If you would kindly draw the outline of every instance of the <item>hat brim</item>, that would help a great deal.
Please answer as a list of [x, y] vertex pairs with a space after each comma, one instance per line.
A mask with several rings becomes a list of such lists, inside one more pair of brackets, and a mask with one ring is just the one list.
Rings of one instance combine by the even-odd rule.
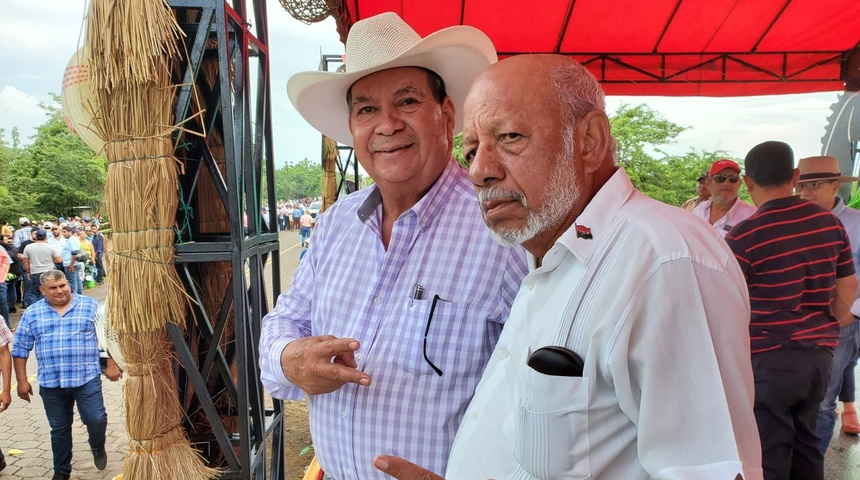
[[81, 47], [73, 55], [66, 67], [61, 95], [63, 111], [68, 128], [77, 135], [98, 155], [104, 147], [105, 142], [95, 130], [95, 116], [94, 109], [98, 109], [99, 101], [89, 73], [90, 66], [86, 58], [85, 47]]
[[454, 26], [436, 32], [427, 36], [393, 60], [367, 69], [348, 73], [326, 72], [301, 72], [292, 76], [287, 83], [287, 93], [294, 106], [307, 122], [320, 132], [342, 144], [353, 146], [352, 136], [348, 127], [349, 110], [346, 101], [346, 93], [350, 86], [363, 77], [384, 70], [401, 67], [420, 67], [433, 71], [443, 79], [447, 93], [455, 105], [455, 134], [461, 132], [463, 124], [461, 111], [466, 94], [474, 79], [490, 65], [498, 60], [492, 41], [481, 31], [469, 26]]
[[815, 178], [799, 179], [797, 184], [803, 183], [807, 183], [815, 181], [829, 181], [838, 180], [843, 183], [855, 182], [860, 180], [860, 178], [852, 176], [835, 176], [833, 177], [823, 177]]

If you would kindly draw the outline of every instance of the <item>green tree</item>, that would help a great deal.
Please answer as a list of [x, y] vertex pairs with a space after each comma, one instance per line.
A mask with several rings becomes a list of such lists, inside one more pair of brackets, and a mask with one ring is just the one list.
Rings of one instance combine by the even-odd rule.
[[462, 132], [454, 136], [453, 141], [453, 155], [458, 162], [462, 165], [468, 167], [464, 159], [462, 148], [463, 150], [462, 141], [463, 141]]
[[322, 186], [323, 172], [319, 165], [306, 158], [295, 164], [287, 164], [275, 170], [275, 195], [278, 200], [284, 200], [296, 198], [311, 197], [317, 197], [321, 195], [322, 191]]
[[649, 191], [660, 190], [665, 182], [663, 168], [650, 152], [661, 146], [673, 144], [679, 134], [687, 129], [668, 120], [645, 104], [631, 106], [623, 103], [610, 119], [612, 133], [617, 143], [617, 160], [620, 165], [624, 166], [633, 183], [637, 188], [650, 195]]
[[22, 149], [17, 149], [8, 165], [8, 175], [4, 176], [5, 186], [11, 199], [8, 212], [0, 208], [0, 214], [12, 217], [21, 214], [33, 217], [58, 216], [73, 213], [73, 207], [83, 205], [99, 208], [103, 202], [107, 166], [106, 159], [94, 155], [93, 151], [65, 125], [59, 97], [54, 95], [54, 104], [40, 104], [48, 117], [45, 123], [39, 126], [31, 144]]

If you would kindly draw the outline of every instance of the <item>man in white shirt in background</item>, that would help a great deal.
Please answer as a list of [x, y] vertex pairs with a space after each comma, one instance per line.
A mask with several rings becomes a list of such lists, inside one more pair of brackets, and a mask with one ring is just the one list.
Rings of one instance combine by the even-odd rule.
[[[529, 252], [530, 272], [523, 281], [506, 324], [456, 436], [445, 475], [454, 480], [498, 479], [705, 480], [762, 479], [761, 452], [753, 411], [754, 387], [750, 356], [748, 291], [738, 264], [726, 243], [704, 224], [636, 191], [623, 169], [615, 165], [615, 140], [611, 137], [603, 93], [596, 79], [582, 66], [566, 57], [551, 55], [519, 55], [492, 65], [474, 82], [465, 102], [463, 150], [486, 224], [504, 244], [521, 244]], [[380, 455], [373, 462], [378, 469], [403, 480], [440, 478], [395, 456]]]
[[[851, 305], [851, 313], [855, 316], [855, 321], [840, 327], [840, 335], [837, 346], [834, 351], [830, 380], [823, 400], [820, 406], [816, 427], [816, 434], [820, 437], [819, 450], [824, 456], [832, 438], [836, 419], [835, 407], [843, 389], [851, 401], [845, 400], [842, 419], [842, 431], [858, 425], [849, 418], [856, 418], [854, 403], [854, 370], [860, 350], [860, 324], [856, 320], [860, 314], [860, 294]], [[803, 199], [810, 201], [829, 211], [839, 219], [848, 235], [851, 245], [856, 272], [860, 275], [860, 211], [848, 207], [837, 194], [842, 183], [858, 181], [857, 177], [842, 175], [837, 158], [830, 156], [805, 157], [798, 161], [799, 179], [794, 191]], [[842, 386], [845, 380], [850, 384], [849, 391]]]

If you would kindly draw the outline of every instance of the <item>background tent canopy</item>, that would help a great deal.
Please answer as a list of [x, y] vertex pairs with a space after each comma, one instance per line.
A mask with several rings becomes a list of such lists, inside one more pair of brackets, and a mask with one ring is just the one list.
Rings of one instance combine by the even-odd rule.
[[847, 89], [860, 89], [860, 62], [857, 48], [860, 43], [860, 3], [855, 0], [543, 0], [528, 2], [516, 0], [340, 0], [337, 13], [339, 30], [343, 39], [354, 21], [388, 11], [397, 12], [422, 36], [451, 25], [472, 25], [487, 33], [493, 41], [501, 57], [525, 53], [558, 53], [568, 55], [585, 64], [603, 84], [607, 93], [620, 95], [735, 96], [844, 90], [846, 81], [852, 80]]

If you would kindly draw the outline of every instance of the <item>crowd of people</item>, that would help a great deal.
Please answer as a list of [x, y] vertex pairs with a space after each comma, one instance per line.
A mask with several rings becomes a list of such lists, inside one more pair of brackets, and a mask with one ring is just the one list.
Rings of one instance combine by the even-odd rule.
[[[348, 34], [346, 73], [304, 72], [292, 76], [286, 88], [293, 105], [312, 126], [340, 143], [350, 145], [374, 184], [337, 202], [316, 222], [314, 243], [273, 310], [263, 319], [260, 364], [263, 384], [275, 398], [308, 398], [315, 452], [327, 480], [394, 478], [405, 480], [516, 478], [823, 480], [824, 454], [834, 429], [836, 401], [845, 401], [842, 431], [858, 428], [852, 417], [857, 326], [860, 235], [854, 213], [836, 195], [840, 183], [857, 179], [840, 174], [837, 160], [826, 156], [796, 159], [789, 144], [768, 140], [749, 150], [742, 162], [722, 158], [697, 178], [697, 195], [680, 209], [648, 198], [635, 189], [618, 161], [601, 86], [583, 66], [562, 55], [517, 55], [498, 62], [491, 40], [472, 26], [452, 26], [422, 38], [393, 12], [357, 21]], [[452, 159], [453, 135], [462, 130], [467, 171]], [[743, 182], [755, 205], [746, 204], [737, 196]]]
[[[278, 231], [284, 231], [301, 230], [301, 217], [310, 212], [310, 206], [315, 199], [309, 197], [298, 200], [294, 200], [289, 202], [281, 200], [277, 204], [277, 211], [276, 216], [278, 224]], [[267, 207], [264, 207], [264, 216], [267, 212]]]
[[0, 235], [3, 247], [0, 251], [0, 273], [6, 281], [0, 284], [0, 314], [9, 326], [9, 314], [17, 312], [19, 307], [25, 309], [43, 297], [39, 290], [39, 282], [31, 280], [49, 270], [58, 269], [65, 273], [73, 292], [82, 294], [86, 283], [102, 284], [106, 275], [104, 259], [106, 245], [104, 235], [100, 232], [101, 220], [98, 216], [81, 218], [77, 216], [68, 218], [59, 217], [56, 222], [44, 220], [32, 222], [26, 217], [18, 218], [18, 229], [13, 229], [8, 220], [3, 220]]
[[[14, 364], [17, 397], [29, 403], [34, 392], [26, 369], [30, 354], [34, 351], [37, 362], [36, 380], [49, 425], [53, 463], [53, 480], [71, 479], [73, 442], [72, 432], [76, 411], [87, 428], [88, 440], [95, 468], [105, 470], [108, 459], [105, 447], [107, 418], [102, 392], [101, 374], [111, 381], [118, 381], [124, 375], [110, 356], [98, 346], [96, 331], [97, 301], [83, 294], [84, 273], [96, 283], [101, 284], [105, 278], [104, 262], [105, 236], [100, 232], [101, 218], [58, 218], [57, 222], [45, 221], [33, 222], [22, 216], [14, 232], [8, 221], [2, 221], [2, 243], [4, 248], [0, 251], [0, 271], [6, 280], [0, 293], [0, 312], [6, 322], [0, 322], [0, 370], [4, 387], [0, 394], [0, 413], [11, 405], [12, 368]], [[9, 314], [17, 311], [19, 302], [25, 310], [13, 335], [9, 327]], [[7, 467], [5, 456], [0, 449], [0, 471]]]

